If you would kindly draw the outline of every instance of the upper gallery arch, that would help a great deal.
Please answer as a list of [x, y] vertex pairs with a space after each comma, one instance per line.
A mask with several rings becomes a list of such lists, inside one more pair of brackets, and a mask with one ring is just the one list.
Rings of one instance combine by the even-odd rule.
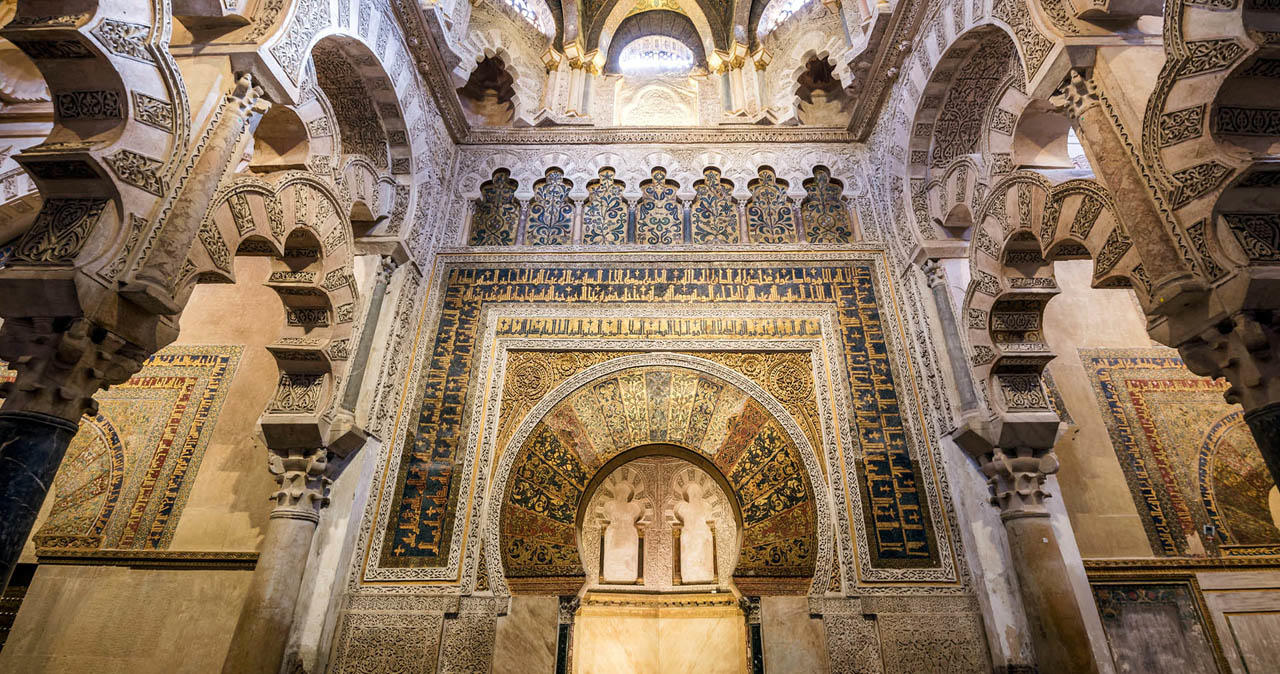
[[694, 66], [706, 68], [707, 60], [703, 42], [692, 20], [686, 15], [670, 10], [654, 10], [631, 15], [623, 19], [615, 31], [609, 44], [605, 66], [605, 73], [620, 73], [620, 56], [625, 48], [637, 39], [655, 35], [668, 37], [685, 45], [692, 54]]
[[[609, 54], [625, 20], [650, 12], [659, 11], [664, 13], [684, 15], [696, 28], [705, 54], [717, 49], [728, 50], [732, 40], [729, 30], [732, 6], [730, 2], [722, 0], [622, 0], [608, 0], [600, 5], [585, 8], [583, 14], [589, 26], [585, 36], [584, 46], [587, 51], [597, 49]], [[657, 29], [663, 34], [669, 33]]]

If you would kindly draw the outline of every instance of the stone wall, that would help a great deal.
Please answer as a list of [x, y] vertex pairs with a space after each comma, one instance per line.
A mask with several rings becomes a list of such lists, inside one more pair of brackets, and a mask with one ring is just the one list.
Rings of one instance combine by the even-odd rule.
[[[184, 480], [173, 477], [174, 466], [156, 461], [161, 440], [150, 417], [168, 418], [174, 400], [159, 394], [147, 394], [146, 385], [162, 393], [172, 381], [140, 382], [139, 402], [108, 403], [105, 398], [127, 392], [127, 384], [102, 394], [101, 409], [121, 438], [122, 467], [72, 471], [75, 455], [89, 461], [105, 450], [86, 443], [79, 455], [74, 441], [23, 560], [43, 563], [38, 568], [9, 639], [0, 656], [0, 669], [11, 671], [218, 672], [251, 575], [251, 566], [269, 510], [268, 495], [276, 488], [265, 466], [266, 450], [257, 431], [257, 419], [276, 389], [276, 365], [264, 346], [273, 340], [285, 314], [277, 293], [263, 285], [270, 271], [268, 258], [236, 259], [237, 285], [200, 285], [183, 317], [179, 340], [164, 353], [198, 352], [210, 344], [239, 358], [219, 409], [204, 420], [203, 431], [180, 426], [190, 434], [176, 438], [203, 441], [203, 456], [192, 457]], [[147, 545], [143, 531], [129, 539], [127, 521], [133, 509], [156, 510], [138, 489], [130, 489], [133, 475], [156, 465], [166, 469], [159, 484], [189, 492], [175, 504], [168, 533], [158, 548]], [[68, 542], [45, 525], [58, 524], [63, 532], [82, 521], [75, 493], [114, 476], [121, 471], [122, 497], [102, 527], [106, 546], [87, 548], [84, 536]], [[159, 569], [104, 566], [99, 564], [123, 564], [122, 555], [135, 559], [134, 565], [172, 567]], [[85, 422], [81, 434], [103, 431]], [[106, 509], [101, 498], [92, 514], [100, 516]], [[193, 566], [235, 566], [231, 569], [183, 568]], [[157, 528], [159, 516], [151, 513], [148, 520]]]

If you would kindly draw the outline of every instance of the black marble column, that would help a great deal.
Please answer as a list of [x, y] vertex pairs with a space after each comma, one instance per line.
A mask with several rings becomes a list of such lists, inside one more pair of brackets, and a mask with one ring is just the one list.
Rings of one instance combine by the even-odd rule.
[[10, 412], [0, 411], [0, 582], [0, 589], [6, 586], [12, 574], [68, 446], [78, 429], [76, 424], [61, 418], [33, 412], [14, 411]]
[[1272, 403], [1256, 409], [1246, 411], [1243, 416], [1250, 430], [1275, 482], [1280, 485], [1280, 403]]

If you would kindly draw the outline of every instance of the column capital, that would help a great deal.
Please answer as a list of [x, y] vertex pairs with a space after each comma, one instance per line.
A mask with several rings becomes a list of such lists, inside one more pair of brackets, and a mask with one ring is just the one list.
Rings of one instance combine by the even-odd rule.
[[998, 448], [980, 459], [982, 472], [988, 477], [988, 484], [992, 492], [991, 503], [1000, 508], [1002, 521], [1024, 517], [1049, 517], [1043, 501], [1050, 494], [1042, 488], [1046, 477], [1058, 471], [1059, 463], [1053, 451], [1040, 451], [1025, 447], [1011, 448]]
[[1092, 107], [1100, 105], [1100, 101], [1096, 85], [1091, 78], [1080, 68], [1072, 68], [1059, 88], [1051, 98], [1050, 103], [1055, 106], [1063, 113], [1074, 119], [1079, 119], [1085, 111]]
[[1227, 402], [1241, 404], [1246, 411], [1258, 409], [1280, 402], [1280, 319], [1274, 312], [1244, 310], [1209, 328], [1177, 346], [1186, 364], [1196, 374], [1217, 378], [1226, 378], [1230, 385], [1224, 396]]
[[925, 275], [927, 286], [930, 288], [945, 284], [946, 280], [944, 270], [942, 266], [937, 258], [928, 258], [921, 263], [921, 268]]
[[300, 519], [314, 522], [319, 522], [319, 510], [329, 504], [329, 488], [332, 482], [328, 474], [328, 451], [325, 447], [307, 448], [270, 449], [268, 456], [268, 468], [279, 487], [270, 497], [276, 504], [269, 517], [274, 518]]
[[378, 257], [380, 257], [375, 275], [375, 285], [379, 283], [389, 283], [391, 275], [397, 270], [400, 265], [392, 255], [383, 254]]
[[5, 398], [4, 411], [34, 412], [64, 419], [76, 425], [83, 414], [96, 415], [98, 406], [93, 396], [98, 390], [122, 383], [139, 370], [149, 354], [121, 337], [83, 317], [8, 318], [0, 329], [0, 355], [16, 373], [15, 381], [0, 386]]

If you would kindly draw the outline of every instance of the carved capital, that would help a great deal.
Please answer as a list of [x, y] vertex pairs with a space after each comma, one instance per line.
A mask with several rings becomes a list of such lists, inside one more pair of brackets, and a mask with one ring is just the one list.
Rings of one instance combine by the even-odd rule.
[[1003, 521], [1023, 517], [1048, 517], [1048, 512], [1044, 505], [1044, 500], [1049, 494], [1042, 488], [1046, 477], [1057, 472], [1059, 464], [1055, 454], [1051, 451], [1040, 451], [1022, 447], [1010, 449], [998, 448], [981, 459], [981, 471], [987, 476], [992, 495], [991, 502], [1000, 508]]
[[92, 396], [100, 390], [125, 381], [140, 369], [148, 354], [119, 336], [81, 317], [8, 318], [0, 329], [0, 355], [16, 373], [16, 380], [0, 386], [5, 398], [4, 410], [33, 412], [58, 417], [77, 424], [83, 414], [96, 415], [98, 407]]
[[1095, 84], [1091, 77], [1086, 77], [1081, 69], [1073, 68], [1063, 83], [1051, 98], [1050, 103], [1056, 107], [1063, 113], [1074, 119], [1079, 120], [1085, 111], [1101, 104]]
[[1189, 369], [1199, 375], [1226, 379], [1230, 385], [1224, 396], [1227, 402], [1241, 404], [1247, 412], [1280, 402], [1280, 323], [1273, 312], [1243, 311], [1179, 345], [1179, 350]]
[[331, 480], [328, 475], [328, 449], [322, 448], [297, 448], [270, 450], [268, 457], [268, 468], [276, 481], [279, 489], [269, 497], [276, 503], [270, 518], [288, 518], [318, 522], [320, 509], [328, 505]]
[[946, 280], [942, 266], [937, 259], [930, 258], [923, 262], [921, 266], [924, 273], [928, 287], [933, 288], [939, 285], [945, 284]]
[[380, 285], [384, 287], [390, 282], [390, 278], [399, 267], [399, 263], [390, 255], [381, 255], [374, 279], [375, 286]]

